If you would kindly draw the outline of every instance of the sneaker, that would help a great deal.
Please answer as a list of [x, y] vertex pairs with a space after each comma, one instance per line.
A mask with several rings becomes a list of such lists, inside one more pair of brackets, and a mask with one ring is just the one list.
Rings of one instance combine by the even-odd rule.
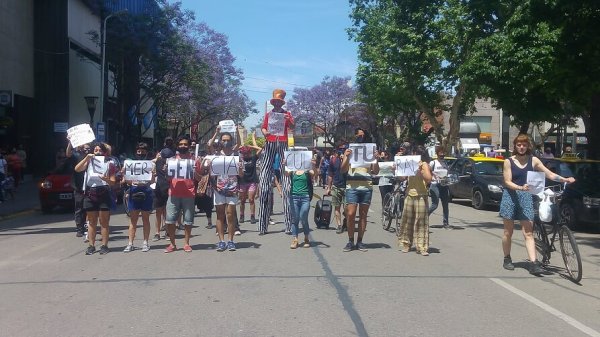
[[368, 251], [367, 246], [362, 242], [358, 242], [356, 245], [356, 249], [358, 249], [360, 251], [364, 252]]
[[210, 221], [205, 228], [208, 229], [212, 229], [214, 226]]
[[406, 253], [408, 253], [409, 252], [411, 247], [409, 246], [411, 245], [406, 244], [402, 244], [401, 252]]
[[240, 215], [239, 222], [240, 223], [244, 223], [245, 219], [244, 220], [244, 215]]
[[344, 252], [349, 252], [353, 250], [354, 248], [354, 246], [352, 242], [350, 240], [345, 246], [343, 249]]
[[188, 252], [192, 252], [192, 247], [189, 245], [185, 245], [183, 248], [184, 251], [190, 253]]
[[257, 222], [257, 220], [254, 215], [251, 215], [250, 222], [252, 224], [258, 223]]
[[309, 238], [305, 238], [303, 246], [303, 248], [310, 248], [310, 243], [308, 239]]
[[296, 249], [298, 246], [298, 239], [296, 238], [295, 237], [292, 241], [291, 246], [290, 244], [290, 249]]
[[85, 232], [84, 235], [85, 235], [84, 239], [84, 243], [88, 243], [89, 242], [88, 233], [89, 232]]
[[342, 226], [338, 226], [336, 230], [337, 235], [338, 234], [342, 234], [346, 228], [346, 226], [344, 225]]
[[425, 251], [420, 251], [417, 253], [423, 256], [429, 256], [429, 254], [427, 250], [423, 250]]
[[99, 254], [104, 255], [108, 253], [109, 252], [109, 248], [105, 245], [101, 245], [99, 252]]
[[224, 241], [220, 241], [217, 245], [217, 246], [216, 250], [220, 252], [221, 252], [227, 249], [226, 243]]
[[514, 270], [515, 267], [510, 256], [511, 255], [504, 257], [503, 264], [503, 268], [507, 270]]
[[273, 220], [269, 219], [269, 224], [271, 225], [275, 225], [275, 222]]
[[236, 231], [234, 233], [235, 236], [240, 236], [241, 235], [241, 231], [238, 229], [236, 229]]
[[126, 252], [130, 252], [134, 250], [134, 246], [129, 244], [128, 244], [123, 251], [123, 252], [128, 253]]
[[174, 246], [171, 244], [170, 244], [165, 248], [164, 253], [171, 253], [177, 250], [176, 246]]
[[143, 244], [142, 248], [142, 252], [148, 252], [150, 250], [150, 246], [146, 243], [144, 244]]
[[83, 237], [84, 233], [82, 229], [77, 229], [76, 232], [76, 237]]
[[160, 234], [156, 233], [158, 234], [155, 234], [152, 240], [153, 241], [155, 242], [160, 240], [161, 239]]
[[537, 261], [532, 262], [529, 270], [530, 274], [538, 276], [544, 272], [540, 262], [536, 260]]
[[449, 230], [453, 228], [448, 224], [447, 223], [442, 225], [443, 228]]
[[88, 246], [88, 248], [86, 250], [85, 255], [90, 255], [94, 254], [96, 250], [95, 247], [96, 246]]
[[228, 241], [227, 244], [227, 250], [230, 251], [236, 251], [236, 247], [234, 242], [232, 241]]

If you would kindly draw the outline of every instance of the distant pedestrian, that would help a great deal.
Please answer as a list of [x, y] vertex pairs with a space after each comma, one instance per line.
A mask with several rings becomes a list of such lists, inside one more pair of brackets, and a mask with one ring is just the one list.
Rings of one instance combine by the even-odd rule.
[[85, 171], [77, 172], [75, 168], [85, 157], [93, 151], [90, 144], [85, 144], [73, 149], [70, 141], [65, 152], [67, 158], [65, 162], [65, 171], [72, 173], [71, 186], [73, 188], [74, 210], [74, 217], [76, 228], [76, 237], [82, 237], [85, 233], [85, 225], [87, 221], [87, 214], [83, 206], [85, 195], [84, 196], [85, 175]]
[[347, 181], [346, 180], [346, 175], [341, 171], [341, 167], [343, 159], [343, 154], [345, 150], [344, 146], [335, 152], [332, 156], [328, 170], [327, 184], [325, 195], [332, 195], [332, 205], [334, 209], [334, 216], [336, 224], [336, 233], [341, 235], [347, 226], [343, 224], [341, 210], [345, 203], [345, 194]]
[[448, 174], [448, 166], [445, 160], [445, 150], [439, 145], [436, 149], [437, 158], [433, 160], [429, 163], [430, 169], [432, 172], [432, 177], [430, 189], [431, 203], [428, 212], [429, 216], [436, 210], [440, 201], [442, 202], [443, 215], [442, 224], [443, 228], [449, 229], [449, 201], [450, 197], [449, 192], [449, 188], [447, 184]]

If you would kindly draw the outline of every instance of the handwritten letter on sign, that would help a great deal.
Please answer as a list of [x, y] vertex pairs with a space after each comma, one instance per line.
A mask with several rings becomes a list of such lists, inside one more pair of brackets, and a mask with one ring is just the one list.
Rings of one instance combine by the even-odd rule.
[[232, 120], [223, 120], [219, 122], [220, 129], [220, 133], [226, 133], [224, 132], [230, 133], [233, 135], [235, 134], [236, 130], [236, 126], [234, 121]]
[[91, 142], [95, 140], [95, 136], [89, 124], [81, 124], [70, 128], [67, 131], [67, 137], [71, 143], [74, 148]]
[[532, 194], [536, 195], [544, 191], [545, 185], [545, 176], [544, 172], [528, 171], [527, 174], [527, 184], [529, 188], [528, 192]]
[[215, 156], [211, 162], [211, 175], [216, 176], [234, 176], [238, 175], [238, 170], [239, 156]]
[[395, 156], [394, 160], [396, 167], [395, 176], [415, 176], [419, 166], [418, 167], [421, 157], [419, 156]]
[[268, 129], [269, 133], [274, 135], [277, 136], [282, 136], [284, 135], [285, 125], [285, 114], [283, 113], [279, 113], [270, 111], [269, 114], [268, 125]]
[[312, 156], [312, 151], [284, 151], [284, 157], [286, 162], [285, 171], [309, 170], [312, 168], [312, 162], [311, 164]]
[[194, 160], [190, 159], [175, 159], [171, 158], [173, 159], [168, 159], [167, 164], [167, 175], [175, 179], [194, 179]]
[[349, 161], [352, 168], [369, 166], [377, 161], [374, 154], [376, 147], [376, 143], [352, 143], [348, 145], [352, 152]]
[[124, 160], [124, 179], [127, 181], [150, 181], [152, 178], [152, 172], [154, 167], [154, 163], [150, 160]]
[[108, 169], [109, 162], [105, 162], [105, 157], [103, 156], [94, 156], [90, 162], [88, 166], [88, 176], [91, 177], [95, 176], [96, 177], [104, 176], [106, 173]]

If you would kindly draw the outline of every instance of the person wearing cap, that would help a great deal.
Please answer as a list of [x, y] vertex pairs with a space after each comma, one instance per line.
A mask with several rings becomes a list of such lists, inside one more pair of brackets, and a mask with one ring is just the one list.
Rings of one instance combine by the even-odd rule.
[[[259, 235], [263, 235], [267, 233], [270, 212], [269, 205], [270, 204], [271, 188], [270, 184], [273, 179], [274, 171], [272, 167], [276, 154], [279, 154], [280, 158], [284, 158], [284, 153], [288, 148], [288, 129], [294, 128], [294, 120], [292, 114], [282, 108], [285, 103], [284, 99], [286, 95], [285, 91], [281, 89], [275, 89], [273, 92], [273, 97], [270, 101], [274, 108], [266, 113], [263, 121], [261, 130], [266, 139], [265, 145], [263, 149], [262, 168], [259, 177], [259, 186], [261, 203], [259, 209], [259, 221], [258, 225]], [[286, 232], [291, 233], [292, 219], [292, 214], [289, 203], [290, 179], [287, 175], [282, 175], [281, 180], [282, 192], [284, 201], [283, 206], [286, 228]]]

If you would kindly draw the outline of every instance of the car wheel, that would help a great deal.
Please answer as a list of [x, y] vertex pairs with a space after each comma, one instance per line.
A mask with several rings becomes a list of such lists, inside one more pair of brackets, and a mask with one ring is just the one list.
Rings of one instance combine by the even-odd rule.
[[42, 213], [46, 214], [51, 213], [54, 207], [50, 205], [45, 204], [41, 204], [41, 209]]
[[575, 229], [577, 221], [575, 212], [573, 208], [570, 204], [561, 204], [560, 209], [560, 219], [561, 223], [565, 225], [571, 229]]
[[482, 192], [479, 190], [475, 190], [473, 191], [472, 200], [472, 205], [474, 209], [480, 210], [484, 208], [484, 198]]

